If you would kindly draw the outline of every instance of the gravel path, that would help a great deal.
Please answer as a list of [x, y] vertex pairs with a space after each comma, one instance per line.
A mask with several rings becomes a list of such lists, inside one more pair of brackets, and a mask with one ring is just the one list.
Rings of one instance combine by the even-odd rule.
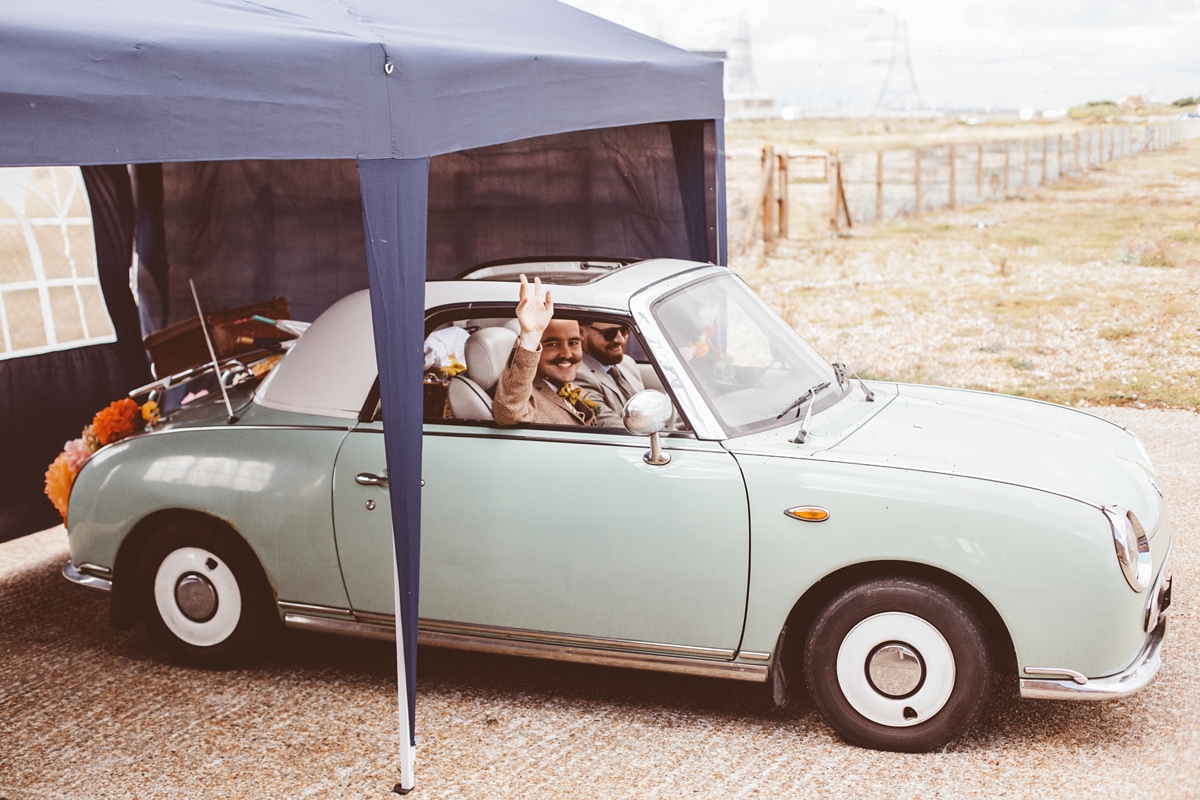
[[[419, 675], [417, 797], [1110, 797], [1200, 796], [1200, 671], [1186, 655], [1200, 645], [1196, 600], [1197, 546], [1192, 534], [1200, 525], [1200, 416], [1191, 412], [1105, 408], [1097, 412], [1139, 432], [1146, 441], [1170, 500], [1176, 533], [1175, 572], [1178, 583], [1163, 670], [1147, 691], [1122, 701], [1092, 704], [993, 699], [969, 736], [942, 751], [921, 755], [878, 753], [844, 746], [805, 701], [786, 713], [774, 712], [760, 687], [739, 683], [422, 649]], [[387, 797], [397, 777], [394, 662], [391, 645], [332, 638], [291, 636], [269, 662], [252, 669], [208, 674], [166, 664], [144, 631], [118, 632], [106, 627], [106, 599], [68, 584], [57, 574], [67, 552], [61, 527], [0, 546], [0, 798]]]

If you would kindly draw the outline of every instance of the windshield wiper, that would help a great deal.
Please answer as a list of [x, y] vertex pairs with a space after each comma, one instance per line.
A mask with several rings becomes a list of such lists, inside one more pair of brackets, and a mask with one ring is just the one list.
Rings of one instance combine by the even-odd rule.
[[863, 393], [866, 402], [874, 402], [874, 394], [857, 374], [856, 370], [849, 369], [845, 364], [839, 362], [832, 365], [840, 388], [844, 385], [849, 388], [850, 384], [850, 380], [849, 375], [852, 374], [854, 379], [857, 381]]
[[[787, 414], [798, 407], [811, 398], [815, 398], [816, 394], [828, 388], [831, 384], [827, 381], [809, 389], [801, 395], [790, 405], [777, 415], [776, 420], [782, 419]], [[799, 417], [799, 412], [796, 416]]]
[[811, 398], [801, 426], [796, 436], [791, 442], [798, 444], [803, 444], [807, 436], [807, 426], [815, 401], [816, 395], [830, 386], [830, 383], [826, 381], [814, 387], [807, 393]]

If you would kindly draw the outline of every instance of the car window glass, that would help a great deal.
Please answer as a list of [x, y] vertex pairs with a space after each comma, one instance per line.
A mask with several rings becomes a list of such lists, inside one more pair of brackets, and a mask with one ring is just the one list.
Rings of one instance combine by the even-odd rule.
[[656, 303], [653, 312], [669, 342], [723, 426], [735, 436], [781, 423], [776, 417], [806, 391], [824, 381], [834, 381], [833, 369], [808, 344], [740, 281], [732, 276], [722, 276], [690, 285]]

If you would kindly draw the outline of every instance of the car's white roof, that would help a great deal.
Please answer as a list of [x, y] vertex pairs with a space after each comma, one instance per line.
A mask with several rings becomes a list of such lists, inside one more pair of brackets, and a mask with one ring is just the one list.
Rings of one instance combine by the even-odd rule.
[[[321, 314], [255, 392], [255, 402], [269, 408], [299, 413], [355, 419], [377, 375], [370, 301], [367, 289], [344, 297]], [[629, 313], [629, 297], [645, 287], [681, 273], [708, 265], [669, 259], [658, 259], [632, 264], [585, 285], [552, 285], [551, 292], [555, 304]], [[426, 310], [464, 303], [516, 303], [519, 285], [511, 281], [460, 280], [426, 283]]]

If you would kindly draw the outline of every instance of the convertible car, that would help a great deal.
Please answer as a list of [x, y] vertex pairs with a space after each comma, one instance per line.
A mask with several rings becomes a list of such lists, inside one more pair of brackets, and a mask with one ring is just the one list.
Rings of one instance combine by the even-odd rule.
[[[1171, 528], [1151, 460], [1135, 434], [1083, 411], [991, 393], [860, 380], [843, 365], [827, 363], [726, 267], [670, 260], [492, 264], [426, 287], [426, 331], [451, 356], [426, 366], [419, 641], [429, 645], [761, 682], [780, 705], [803, 685], [829, 723], [850, 743], [873, 748], [920, 752], [946, 744], [971, 726], [991, 685], [1008, 683], [1028, 698], [1083, 700], [1119, 698], [1147, 686], [1159, 668], [1171, 589]], [[266, 377], [232, 385], [233, 425], [217, 395], [181, 407], [140, 434], [99, 450], [78, 474], [69, 502], [69, 580], [110, 592], [115, 624], [142, 622], [175, 659], [221, 668], [250, 655], [277, 626], [377, 638], [393, 637], [391, 518], [369, 299], [364, 291], [340, 300], [317, 319]], [[518, 272], [552, 283], [557, 317], [624, 323], [646, 390], [624, 408], [625, 427], [501, 427], [491, 420], [491, 395], [513, 344]], [[229, 363], [222, 370], [230, 382], [250, 374]]]

